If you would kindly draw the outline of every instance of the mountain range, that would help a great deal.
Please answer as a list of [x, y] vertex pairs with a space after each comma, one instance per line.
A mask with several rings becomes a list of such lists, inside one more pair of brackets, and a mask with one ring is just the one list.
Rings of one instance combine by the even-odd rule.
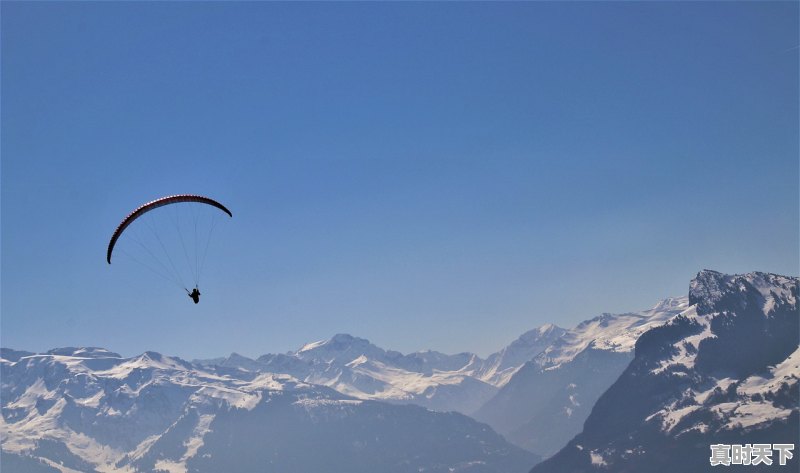
[[[48, 471], [190, 472], [231, 471], [398, 471], [522, 472], [549, 456], [535, 471], [649, 471], [645, 465], [663, 464], [695, 471], [708, 457], [708, 443], [717, 438], [748, 440], [753, 436], [797, 440], [798, 390], [798, 279], [764, 273], [731, 276], [705, 270], [691, 282], [688, 297], [667, 298], [644, 312], [598, 315], [568, 330], [549, 324], [533, 329], [486, 359], [470, 353], [449, 355], [431, 350], [403, 355], [345, 333], [307, 344], [292, 352], [249, 358], [234, 353], [221, 359], [187, 361], [151, 352], [130, 359], [101, 348], [62, 348], [39, 354], [2, 348], [2, 414], [0, 429], [4, 470], [25, 472]], [[668, 446], [697, 451], [692, 463], [667, 462], [657, 454]]]
[[119, 472], [281, 471], [388, 472], [422, 471], [439, 472], [524, 472], [539, 460], [538, 456], [510, 444], [488, 427], [462, 414], [434, 412], [414, 405], [397, 405], [354, 398], [324, 386], [308, 384], [286, 375], [225, 369], [215, 370], [151, 352], [129, 359], [100, 348], [57, 349], [41, 354], [2, 350], [2, 442], [4, 471]]

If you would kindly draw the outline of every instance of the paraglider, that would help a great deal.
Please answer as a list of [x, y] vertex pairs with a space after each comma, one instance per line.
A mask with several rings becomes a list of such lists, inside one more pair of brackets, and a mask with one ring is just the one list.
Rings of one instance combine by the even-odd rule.
[[195, 304], [199, 303], [199, 297], [201, 294], [196, 286], [192, 291], [192, 292], [188, 294], [190, 298], [194, 301]]
[[[206, 260], [206, 255], [220, 210], [232, 218], [232, 213], [222, 204], [208, 197], [189, 194], [166, 196], [149, 202], [138, 207], [125, 217], [115, 230], [108, 244], [106, 259], [109, 265], [120, 240], [129, 240], [128, 248], [118, 248], [131, 259], [164, 278], [182, 287], [195, 304], [199, 303], [200, 294], [199, 287], [201, 273]], [[194, 283], [194, 289], [190, 292], [185, 282], [187, 271], [181, 269], [186, 268]], [[153, 211], [169, 205], [173, 210], [168, 212], [164, 210]], [[185, 258], [185, 264], [181, 265], [181, 252]]]

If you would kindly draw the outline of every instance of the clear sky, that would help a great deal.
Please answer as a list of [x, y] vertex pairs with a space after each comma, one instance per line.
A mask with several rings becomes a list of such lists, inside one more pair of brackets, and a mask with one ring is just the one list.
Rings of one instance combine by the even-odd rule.
[[[695, 272], [707, 268], [733, 273], [757, 270], [798, 275], [798, 2], [708, 3], [74, 3], [2, 2], [2, 346], [37, 351], [63, 346], [102, 346], [129, 356], [149, 349], [187, 358], [221, 356], [234, 351], [251, 356], [292, 349], [343, 331], [404, 352], [426, 349], [486, 354], [502, 347], [525, 331], [550, 321], [566, 328], [600, 313], [644, 309], [666, 296], [684, 295]], [[122, 217], [144, 201], [173, 193], [200, 193], [223, 201], [235, 214], [214, 240], [212, 273], [204, 276], [203, 299], [196, 307], [181, 291], [130, 265], [105, 264], [106, 243]]]

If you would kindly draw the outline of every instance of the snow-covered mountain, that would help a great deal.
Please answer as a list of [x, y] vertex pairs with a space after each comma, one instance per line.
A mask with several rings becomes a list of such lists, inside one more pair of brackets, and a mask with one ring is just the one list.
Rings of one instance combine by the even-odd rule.
[[472, 375], [483, 361], [475, 355], [468, 353], [448, 355], [432, 351], [414, 353], [407, 355], [379, 348], [365, 339], [345, 334], [338, 334], [329, 339], [306, 344], [298, 350], [284, 354], [266, 354], [254, 360], [234, 354], [225, 359], [197, 360], [200, 365], [231, 368], [260, 373], [279, 373], [286, 374], [308, 383], [330, 387], [344, 394], [360, 399], [419, 405], [433, 410], [471, 413], [498, 391], [496, 387]]
[[[799, 444], [800, 400], [800, 315], [797, 303], [800, 279], [758, 272], [741, 275], [727, 275], [707, 270], [699, 273], [691, 283], [687, 307], [679, 315], [641, 335], [636, 342], [634, 359], [619, 378], [597, 401], [581, 433], [553, 457], [534, 468], [532, 472], [647, 471], [705, 471], [710, 469], [711, 444]], [[782, 471], [798, 471], [797, 451]]]
[[512, 376], [526, 363], [559, 341], [568, 331], [552, 324], [545, 324], [522, 335], [508, 346], [488, 357], [481, 368], [477, 373], [481, 379], [495, 386], [501, 387], [508, 383]]
[[200, 365], [233, 368], [254, 372], [286, 373], [305, 382], [330, 387], [340, 392], [360, 399], [379, 400], [396, 403], [415, 404], [437, 411], [454, 411], [469, 414], [480, 406], [497, 392], [497, 387], [481, 379], [474, 374], [483, 366], [483, 360], [471, 353], [448, 355], [433, 351], [418, 352], [406, 355], [377, 347], [365, 339], [346, 334], [338, 334], [329, 339], [306, 344], [298, 350], [284, 354], [267, 354], [253, 360], [234, 354], [225, 359], [197, 360]]
[[636, 313], [616, 314], [604, 314], [581, 323], [571, 330], [561, 330], [560, 335], [519, 369], [494, 397], [475, 413], [476, 418], [487, 423], [514, 443], [544, 456], [552, 455], [579, 432], [592, 407], [601, 394], [615, 381], [631, 361], [635, 342], [639, 335], [650, 328], [662, 324], [688, 307], [688, 297], [665, 299], [651, 309]]
[[340, 392], [360, 399], [379, 400], [396, 403], [413, 403], [436, 411], [455, 411], [467, 414], [474, 412], [493, 396], [523, 364], [548, 347], [565, 332], [550, 324], [526, 333], [507, 347], [484, 360], [472, 353], [449, 355], [434, 351], [417, 352], [406, 355], [378, 347], [365, 339], [345, 334], [338, 334], [329, 339], [306, 344], [296, 351], [283, 354], [267, 354], [254, 360], [234, 354], [225, 359], [199, 360], [199, 364], [240, 369], [253, 372], [283, 373], [308, 383], [328, 386]]
[[[430, 409], [441, 411], [453, 410], [468, 414], [496, 392], [495, 387], [471, 376], [471, 369], [482, 360], [473, 354], [446, 355], [433, 351], [411, 354], [406, 356], [394, 351], [386, 351], [370, 343], [365, 339], [339, 334], [328, 340], [306, 345], [292, 355], [312, 368], [306, 373], [300, 372], [306, 382], [328, 386], [341, 392], [362, 399], [377, 399], [386, 401], [417, 404]], [[278, 367], [272, 363], [273, 358], [269, 356], [258, 358], [265, 363], [265, 371], [277, 371]]]
[[67, 348], [40, 354], [3, 350], [0, 361], [2, 405], [0, 424], [3, 470], [11, 472], [59, 471], [64, 472], [240, 472], [263, 471], [398, 472], [434, 471], [494, 472], [527, 471], [539, 458], [509, 443], [485, 425], [460, 414], [433, 412], [420, 407], [356, 399], [326, 387], [305, 383], [287, 375], [254, 372], [225, 367], [207, 368], [149, 351], [132, 359], [98, 348]]

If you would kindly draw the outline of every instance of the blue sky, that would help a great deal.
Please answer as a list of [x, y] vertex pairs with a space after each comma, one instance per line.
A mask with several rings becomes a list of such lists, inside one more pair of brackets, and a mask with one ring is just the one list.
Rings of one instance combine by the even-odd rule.
[[[447, 352], [497, 350], [526, 330], [550, 321], [566, 328], [600, 313], [643, 309], [668, 296], [685, 294], [692, 276], [704, 267], [732, 273], [756, 270], [798, 275], [798, 3], [32, 3], [2, 2], [2, 346], [37, 351], [59, 346], [98, 345], [129, 355], [151, 349], [188, 358], [285, 351], [345, 331], [402, 352], [431, 348]], [[235, 215], [215, 237], [210, 274], [204, 274], [203, 299], [196, 307], [180, 291], [133, 266], [105, 264], [106, 243], [122, 216], [144, 201], [174, 193], [208, 194], [226, 204]]]

